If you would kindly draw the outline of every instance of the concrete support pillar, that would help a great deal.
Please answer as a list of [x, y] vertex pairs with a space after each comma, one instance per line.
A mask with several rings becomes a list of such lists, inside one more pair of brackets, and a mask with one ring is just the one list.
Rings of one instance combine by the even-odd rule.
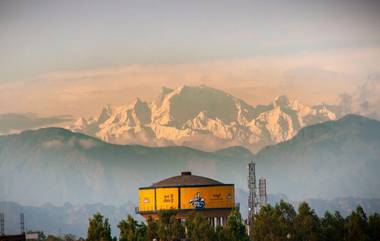
[[222, 226], [226, 226], [226, 222], [227, 218], [225, 217], [221, 217], [221, 220]]

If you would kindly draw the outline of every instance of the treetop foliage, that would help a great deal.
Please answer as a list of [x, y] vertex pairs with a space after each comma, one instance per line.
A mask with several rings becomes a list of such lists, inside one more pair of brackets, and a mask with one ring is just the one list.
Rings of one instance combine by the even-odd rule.
[[262, 207], [259, 213], [253, 217], [253, 236], [255, 241], [283, 241], [287, 240], [300, 241], [380, 241], [380, 215], [376, 213], [367, 218], [363, 208], [359, 206], [347, 217], [343, 218], [339, 212], [332, 213], [326, 212], [324, 216], [319, 218], [306, 202], [301, 203], [298, 208], [298, 212], [296, 212], [291, 204], [282, 201], [273, 207], [269, 205]]
[[[306, 202], [301, 203], [296, 211], [292, 205], [284, 201], [281, 201], [274, 206], [268, 205], [261, 208], [258, 214], [255, 215], [252, 220], [252, 234], [255, 241], [372, 241], [380, 241], [380, 215], [376, 213], [368, 217], [364, 211], [360, 206], [344, 219], [339, 212], [331, 213], [327, 211], [323, 217], [318, 217], [314, 211]], [[177, 241], [181, 240], [204, 241], [249, 241], [245, 223], [238, 210], [234, 209], [229, 216], [224, 227], [219, 226], [215, 228], [211, 225], [209, 219], [199, 212], [195, 212], [186, 217], [186, 221], [176, 218], [176, 211], [165, 211], [159, 212], [157, 221], [150, 217], [147, 218], [146, 223], [139, 223], [129, 215], [126, 219], [119, 222], [118, 227], [120, 231], [119, 238], [120, 241]], [[86, 241], [114, 241], [117, 239], [111, 237], [111, 229], [107, 218], [104, 218], [100, 213], [96, 213], [89, 221], [88, 234]], [[56, 241], [61, 241], [49, 236], [49, 240]]]

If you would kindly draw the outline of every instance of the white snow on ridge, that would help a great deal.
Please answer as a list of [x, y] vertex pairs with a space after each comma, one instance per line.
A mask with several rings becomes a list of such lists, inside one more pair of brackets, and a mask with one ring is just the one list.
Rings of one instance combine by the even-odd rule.
[[334, 120], [339, 117], [339, 113], [334, 113], [327, 105], [307, 106], [296, 100], [291, 100], [285, 96], [279, 96], [271, 103], [263, 107], [254, 107], [237, 98], [222, 91], [205, 86], [183, 86], [176, 89], [163, 88], [159, 96], [153, 101], [149, 103], [136, 99], [132, 104], [118, 107], [105, 106], [98, 118], [79, 118], [69, 129], [97, 137], [108, 142], [120, 144], [139, 144], [152, 146], [175, 145], [184, 145], [205, 150], [210, 150], [237, 145], [245, 146], [251, 150], [256, 151], [266, 145], [281, 142], [292, 138], [299, 129], [308, 125], [330, 120]]

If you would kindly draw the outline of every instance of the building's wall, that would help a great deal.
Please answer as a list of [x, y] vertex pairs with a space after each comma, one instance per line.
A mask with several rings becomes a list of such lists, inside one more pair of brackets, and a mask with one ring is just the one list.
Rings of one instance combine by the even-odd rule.
[[138, 205], [139, 211], [145, 212], [147, 211], [151, 211], [155, 210], [155, 189], [140, 189], [139, 192], [139, 198]]
[[[215, 209], [234, 208], [235, 202], [234, 185], [222, 185], [220, 186], [210, 186], [188, 187], [171, 187], [149, 188], [143, 188], [139, 190], [139, 212], [152, 212], [160, 210], [180, 209], [184, 210], [193, 209]], [[194, 205], [194, 201], [197, 201], [203, 205], [200, 206]]]
[[234, 190], [234, 186], [210, 186], [208, 187], [182, 187], [180, 192], [181, 198], [181, 209], [196, 209], [196, 206], [190, 201], [196, 198], [199, 192], [199, 197], [203, 198], [204, 204], [204, 208], [233, 208], [235, 204]]
[[174, 187], [176, 188], [156, 188], [156, 209], [159, 210], [179, 209], [178, 203], [180, 201], [178, 200], [179, 196], [178, 188]]

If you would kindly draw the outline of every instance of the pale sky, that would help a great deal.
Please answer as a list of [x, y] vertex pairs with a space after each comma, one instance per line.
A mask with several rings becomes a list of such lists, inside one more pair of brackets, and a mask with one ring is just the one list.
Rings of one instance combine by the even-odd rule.
[[158, 93], [161, 86], [177, 87], [184, 84], [205, 84], [230, 92], [252, 104], [263, 104], [280, 94], [286, 94], [310, 104], [320, 102], [335, 102], [339, 93], [352, 91], [372, 74], [380, 74], [380, 0], [328, 0], [208, 1], [115, 1], [1, 0], [0, 5], [0, 113], [21, 113], [30, 112], [45, 115], [95, 115], [106, 104], [120, 105], [126, 104], [137, 96], [148, 100]]

